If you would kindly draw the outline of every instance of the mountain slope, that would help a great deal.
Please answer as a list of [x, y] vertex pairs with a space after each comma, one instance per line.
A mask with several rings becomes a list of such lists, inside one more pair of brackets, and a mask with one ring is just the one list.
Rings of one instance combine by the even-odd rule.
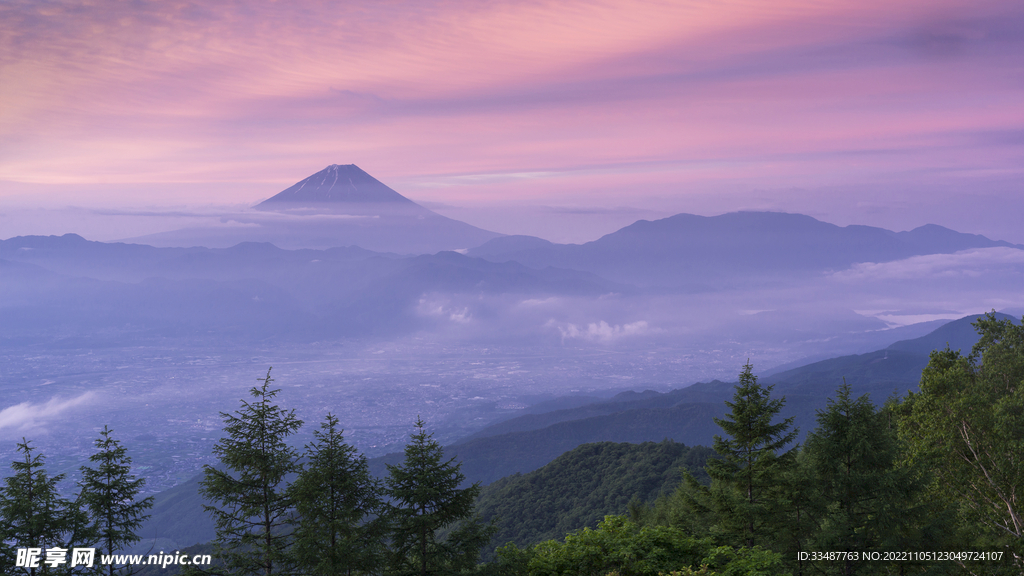
[[[972, 315], [948, 323], [922, 337], [897, 342], [884, 349], [865, 354], [839, 357], [817, 362], [775, 374], [762, 380], [766, 383], [776, 385], [776, 390], [781, 393], [811, 393], [815, 391], [836, 389], [844, 380], [861, 393], [871, 392], [875, 402], [879, 403], [892, 392], [897, 390], [902, 394], [906, 389], [916, 388], [921, 372], [928, 363], [931, 351], [944, 349], [947, 345], [967, 355], [979, 338], [972, 324], [984, 315]], [[995, 313], [996, 319], [1020, 322], [1005, 314]]]
[[[489, 469], [501, 471], [523, 468], [543, 459], [548, 444], [554, 444], [556, 449], [571, 445], [573, 441], [657, 441], [666, 437], [693, 445], [711, 445], [714, 435], [722, 433], [712, 419], [726, 414], [724, 402], [732, 397], [734, 384], [715, 381], [666, 392], [625, 393], [606, 401], [599, 401], [574, 408], [521, 416], [493, 424], [448, 447], [453, 453], [474, 460], [490, 451], [500, 457], [485, 456], [488, 462], [480, 467], [480, 479], [488, 478]], [[773, 394], [787, 398], [783, 416], [793, 416], [804, 435], [814, 427], [815, 410], [824, 407], [827, 400], [845, 379], [856, 395], [868, 393], [877, 404], [895, 392], [902, 395], [916, 387], [931, 350], [945, 347], [946, 342], [957, 342], [966, 353], [979, 338], [972, 325], [981, 315], [972, 315], [946, 324], [922, 337], [898, 342], [885, 349], [865, 354], [832, 358], [762, 378], [761, 383], [775, 386]], [[996, 314], [998, 319], [1012, 319], [1004, 314]], [[475, 462], [468, 467], [476, 470]]]

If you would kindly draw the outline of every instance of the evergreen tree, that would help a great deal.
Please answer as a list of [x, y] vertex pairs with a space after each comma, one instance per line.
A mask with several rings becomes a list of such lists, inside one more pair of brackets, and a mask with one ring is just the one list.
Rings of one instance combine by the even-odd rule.
[[[12, 461], [13, 475], [5, 479], [5, 484], [0, 491], [0, 525], [4, 526], [5, 538], [15, 548], [38, 548], [43, 549], [67, 546], [66, 536], [89, 538], [84, 532], [83, 514], [76, 508], [76, 504], [61, 497], [56, 486], [66, 477], [63, 473], [51, 477], [45, 472], [43, 455], [34, 453], [29, 441], [23, 438], [16, 450], [23, 455], [23, 459]], [[38, 567], [21, 568], [30, 576], [51, 574], [58, 571], [42, 561], [46, 558], [41, 556]]]
[[801, 576], [805, 574], [813, 574], [812, 567], [802, 559], [801, 553], [816, 550], [809, 542], [810, 538], [817, 530], [817, 520], [815, 516], [818, 492], [818, 488], [806, 450], [796, 450], [794, 461], [783, 472], [779, 477], [778, 498], [778, 519], [774, 524], [775, 532], [771, 549], [782, 554], [783, 561], [792, 571], [792, 576]]
[[269, 370], [261, 385], [250, 390], [253, 401], [242, 400], [242, 408], [233, 414], [223, 413], [227, 435], [214, 446], [213, 451], [219, 458], [223, 469], [206, 465], [204, 478], [200, 483], [200, 494], [220, 506], [203, 505], [213, 515], [216, 525], [215, 554], [233, 574], [271, 575], [287, 572], [288, 552], [292, 537], [288, 528], [293, 502], [284, 485], [286, 476], [299, 471], [298, 454], [285, 443], [285, 439], [301, 427], [302, 422], [295, 417], [294, 411], [285, 411], [272, 402], [278, 390], [270, 390], [271, 379]]
[[[127, 456], [125, 448], [109, 435], [113, 432], [106, 425], [94, 445], [100, 450], [89, 458], [97, 468], [81, 467], [82, 479], [79, 499], [95, 527], [99, 553], [111, 555], [140, 540], [135, 532], [149, 516], [144, 512], [154, 504], [152, 496], [136, 502], [136, 497], [145, 482], [145, 478], [136, 478], [131, 472], [131, 458]], [[110, 576], [116, 573], [131, 574], [135, 572], [132, 566], [119, 568], [109, 564], [104, 571]]]
[[16, 567], [16, 549], [7, 542], [13, 538], [9, 534], [6, 524], [0, 522], [0, 574], [14, 574]]
[[[474, 502], [479, 492], [479, 483], [464, 489], [458, 489], [465, 478], [454, 458], [444, 460], [443, 447], [424, 430], [424, 422], [418, 418], [415, 424], [417, 431], [411, 437], [411, 441], [405, 448], [405, 461], [399, 466], [389, 465], [386, 494], [393, 501], [389, 515], [392, 525], [393, 571], [397, 574], [421, 575], [454, 574], [473, 567], [477, 562], [480, 550], [489, 540], [494, 527], [484, 525], [476, 519], [472, 519]], [[438, 533], [451, 527], [456, 527], [445, 537]]]
[[298, 516], [294, 534], [294, 557], [300, 570], [312, 575], [357, 574], [374, 573], [382, 562], [384, 544], [383, 522], [379, 517], [383, 508], [378, 481], [371, 477], [365, 457], [357, 454], [355, 448], [345, 443], [336, 417], [329, 413], [319, 429], [313, 433], [316, 441], [306, 446], [306, 465], [290, 488]]
[[[897, 466], [899, 452], [895, 430], [890, 427], [887, 412], [877, 410], [866, 395], [853, 400], [850, 387], [844, 381], [825, 410], [818, 412], [818, 428], [808, 436], [804, 450], [817, 493], [812, 496], [816, 529], [809, 542], [809, 549], [859, 553], [844, 555], [840, 560], [816, 563], [821, 573], [849, 575], [868, 569], [883, 570], [881, 563], [866, 561], [863, 552], [885, 550], [909, 551], [919, 544], [915, 527], [927, 525], [932, 519], [924, 517], [922, 507], [915, 501], [923, 486], [913, 468]], [[905, 570], [911, 563], [901, 561], [900, 566]]]
[[772, 422], [784, 406], [784, 400], [770, 398], [772, 386], [761, 387], [748, 362], [739, 377], [733, 400], [725, 403], [732, 411], [725, 417], [714, 420], [729, 437], [714, 436], [714, 449], [721, 458], [707, 461], [706, 470], [712, 481], [710, 488], [702, 486], [691, 476], [687, 475], [682, 495], [693, 513], [707, 520], [716, 536], [731, 545], [752, 547], [774, 542], [785, 502], [779, 493], [781, 478], [793, 464], [795, 455], [793, 450], [780, 454], [781, 450], [795, 439], [797, 430], [789, 431], [793, 419], [789, 418], [777, 423]]

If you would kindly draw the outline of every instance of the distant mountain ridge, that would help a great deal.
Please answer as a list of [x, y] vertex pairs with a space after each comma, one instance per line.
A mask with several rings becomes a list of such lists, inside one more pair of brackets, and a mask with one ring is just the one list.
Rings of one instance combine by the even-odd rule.
[[930, 224], [907, 232], [896, 232], [871, 226], [853, 225], [842, 227], [799, 214], [768, 212], [736, 212], [710, 217], [680, 214], [654, 221], [641, 220], [586, 244], [553, 244], [537, 238], [518, 236], [503, 237], [469, 250], [467, 254], [495, 261], [514, 260], [532, 267], [554, 266], [591, 272], [615, 281], [629, 281], [640, 286], [705, 288], [719, 287], [723, 284], [755, 284], [768, 280], [789, 280], [795, 275], [837, 271], [862, 262], [887, 262], [920, 255], [948, 253], [975, 248], [1009, 247], [1022, 250], [1024, 246], [991, 240], [983, 236], [958, 232]]
[[[683, 214], [652, 222], [641, 221], [585, 245], [560, 245], [523, 235], [492, 238], [473, 250], [407, 257], [357, 247], [287, 250], [268, 242], [243, 242], [228, 248], [158, 248], [146, 245], [90, 242], [73, 234], [60, 237], [20, 237], [0, 242], [0, 259], [9, 260], [0, 288], [19, 295], [3, 308], [10, 322], [0, 322], [0, 332], [31, 323], [33, 332], [65, 322], [70, 326], [144, 326], [171, 322], [184, 331], [214, 328], [231, 310], [247, 320], [227, 323], [243, 333], [258, 319], [280, 321], [281, 335], [307, 333], [312, 336], [407, 333], [434, 324], [414, 309], [424, 294], [512, 294], [575, 297], [654, 295], [661, 291], [693, 292], [791, 287], [847, 269], [853, 264], [975, 248], [1021, 250], [1015, 245], [930, 225], [900, 233], [864, 226], [840, 227], [800, 215], [775, 213], [733, 213], [710, 218]], [[336, 219], [334, 214], [299, 216], [281, 215], [268, 234], [294, 232], [308, 239], [320, 230], [336, 239], [346, 234], [395, 241], [400, 232], [434, 237], [434, 246], [455, 240], [437, 240], [453, 228], [431, 216], [377, 218]], [[335, 179], [359, 169], [350, 165], [351, 170], [323, 170], [308, 187], [335, 186]], [[763, 310], [751, 316], [778, 329], [791, 311]], [[158, 294], [172, 302], [193, 301], [196, 305], [179, 314], [171, 307], [150, 305]], [[104, 286], [78, 279], [48, 276], [46, 272], [132, 284]], [[48, 322], [28, 322], [29, 309]], [[47, 270], [22, 268], [12, 263], [34, 264]], [[369, 206], [339, 198], [334, 204]], [[1016, 277], [1004, 274], [999, 280], [1014, 285]], [[547, 334], [563, 329], [556, 318]], [[848, 323], [865, 319], [851, 311]], [[55, 312], [73, 302], [79, 303], [61, 314]], [[218, 314], [198, 313], [207, 305]], [[777, 321], [762, 318], [777, 314]]]
[[377, 253], [353, 247], [322, 250], [284, 250], [267, 243], [243, 243], [227, 249], [187, 248], [157, 248], [141, 245], [93, 242], [71, 234], [59, 237], [18, 237], [0, 242], [0, 338], [37, 338], [62, 331], [86, 336], [100, 331], [110, 339], [189, 334], [259, 334], [259, 326], [274, 326], [277, 337], [311, 339], [406, 333], [445, 321], [443, 317], [424, 316], [416, 309], [425, 294], [517, 294], [525, 296], [576, 295], [596, 296], [633, 289], [587, 273], [549, 268], [539, 271], [514, 262], [496, 263], [451, 252], [409, 257]]

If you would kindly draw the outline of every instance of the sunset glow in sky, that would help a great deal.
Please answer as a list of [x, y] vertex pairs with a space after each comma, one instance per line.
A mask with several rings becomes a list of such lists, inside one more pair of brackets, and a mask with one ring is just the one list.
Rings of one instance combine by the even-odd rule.
[[[836, 224], [867, 224], [902, 230], [929, 222], [1023, 243], [1024, 185], [1024, 6], [1019, 0], [966, 1], [920, 0], [589, 2], [539, 0], [511, 2], [424, 1], [298, 2], [86, 1], [0, 0], [0, 203], [21, 208], [72, 206], [167, 206], [256, 203], [331, 163], [354, 163], [408, 197], [453, 217], [502, 232], [544, 234], [538, 229], [574, 213], [604, 214], [611, 230], [632, 220], [685, 212], [710, 215], [740, 209], [799, 211]], [[577, 233], [547, 238], [584, 240], [601, 233], [597, 224]]]

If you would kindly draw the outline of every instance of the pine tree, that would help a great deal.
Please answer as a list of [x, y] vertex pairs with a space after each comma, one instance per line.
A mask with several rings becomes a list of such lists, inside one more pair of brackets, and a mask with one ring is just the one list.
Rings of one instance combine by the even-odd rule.
[[[149, 516], [144, 512], [154, 504], [152, 496], [136, 502], [136, 497], [145, 482], [145, 478], [136, 478], [131, 472], [131, 458], [127, 456], [125, 448], [110, 435], [112, 431], [106, 425], [94, 445], [100, 450], [89, 458], [97, 468], [81, 467], [82, 478], [79, 499], [89, 516], [95, 529], [100, 553], [111, 555], [140, 540], [135, 532]], [[111, 576], [117, 573], [134, 574], [133, 566], [118, 568], [111, 564], [106, 567], [106, 573]]]
[[[45, 472], [43, 455], [34, 453], [29, 441], [23, 438], [16, 450], [23, 455], [23, 459], [13, 461], [11, 465], [14, 475], [5, 479], [5, 484], [0, 491], [0, 525], [4, 526], [5, 538], [15, 548], [36, 548], [43, 549], [66, 546], [65, 536], [89, 537], [83, 534], [74, 534], [83, 527], [82, 514], [76, 507], [75, 503], [61, 497], [56, 485], [65, 479], [65, 474], [50, 476]], [[56, 571], [41, 560], [38, 567], [23, 568], [30, 576], [50, 574]]]
[[382, 563], [384, 544], [383, 522], [379, 517], [383, 508], [378, 481], [370, 475], [366, 458], [357, 454], [356, 449], [345, 443], [336, 416], [328, 414], [320, 429], [314, 432], [315, 442], [306, 446], [306, 465], [291, 486], [291, 494], [295, 502], [297, 517], [293, 553], [300, 570], [311, 575], [358, 574], [374, 573]]
[[775, 538], [784, 501], [779, 494], [780, 479], [793, 464], [795, 456], [793, 450], [780, 454], [781, 450], [795, 439], [798, 431], [790, 429], [793, 419], [789, 418], [777, 423], [772, 422], [784, 406], [784, 400], [770, 398], [772, 386], [760, 386], [749, 362], [740, 375], [732, 401], [725, 404], [732, 410], [725, 418], [714, 419], [729, 437], [714, 436], [714, 448], [720, 458], [707, 461], [706, 470], [712, 481], [710, 489], [701, 486], [689, 476], [686, 480], [687, 490], [683, 492], [692, 510], [713, 520], [718, 537], [728, 544], [749, 547], [770, 543]]
[[16, 566], [16, 549], [7, 542], [13, 538], [9, 534], [6, 524], [0, 522], [0, 574], [14, 574]]
[[271, 575], [286, 572], [291, 540], [289, 525], [293, 502], [285, 487], [285, 477], [299, 471], [298, 453], [285, 443], [285, 439], [301, 427], [302, 422], [295, 417], [294, 411], [285, 411], [272, 402], [279, 390], [270, 390], [271, 377], [269, 369], [266, 378], [260, 380], [263, 385], [250, 390], [253, 402], [242, 400], [242, 408], [233, 414], [223, 413], [227, 435], [214, 446], [213, 451], [219, 458], [223, 469], [206, 465], [204, 478], [200, 483], [200, 494], [220, 506], [203, 505], [213, 515], [216, 525], [215, 554], [233, 574]]
[[[474, 502], [480, 490], [478, 483], [464, 489], [458, 489], [465, 479], [455, 458], [444, 460], [443, 447], [424, 430], [424, 422], [419, 417], [415, 424], [417, 431], [411, 437], [411, 441], [405, 448], [405, 461], [399, 466], [388, 465], [389, 472], [386, 493], [392, 500], [389, 516], [392, 523], [393, 570], [397, 574], [417, 574], [421, 576], [456, 573], [473, 567], [477, 562], [480, 550], [489, 540], [494, 526], [486, 526], [473, 517]], [[439, 532], [450, 527], [456, 527], [445, 537], [440, 537]]]
[[899, 451], [895, 430], [888, 425], [888, 414], [877, 410], [866, 395], [853, 400], [850, 387], [844, 382], [824, 410], [818, 412], [818, 427], [808, 437], [804, 448], [817, 491], [816, 520], [818, 528], [810, 542], [811, 549], [859, 553], [846, 555], [834, 562], [819, 562], [819, 569], [825, 573], [850, 575], [859, 572], [861, 567], [867, 567], [862, 552], [882, 550], [911, 550], [914, 542], [912, 525], [924, 526], [930, 519], [923, 518], [915, 501], [923, 485], [914, 469], [898, 466]]
[[800, 576], [814, 573], [810, 564], [803, 560], [801, 553], [816, 550], [810, 542], [811, 537], [817, 530], [816, 506], [819, 492], [806, 451], [794, 449], [795, 455], [793, 462], [779, 475], [776, 505], [777, 516], [772, 525], [774, 532], [771, 545], [772, 550], [782, 554], [783, 561], [792, 571], [792, 576]]

